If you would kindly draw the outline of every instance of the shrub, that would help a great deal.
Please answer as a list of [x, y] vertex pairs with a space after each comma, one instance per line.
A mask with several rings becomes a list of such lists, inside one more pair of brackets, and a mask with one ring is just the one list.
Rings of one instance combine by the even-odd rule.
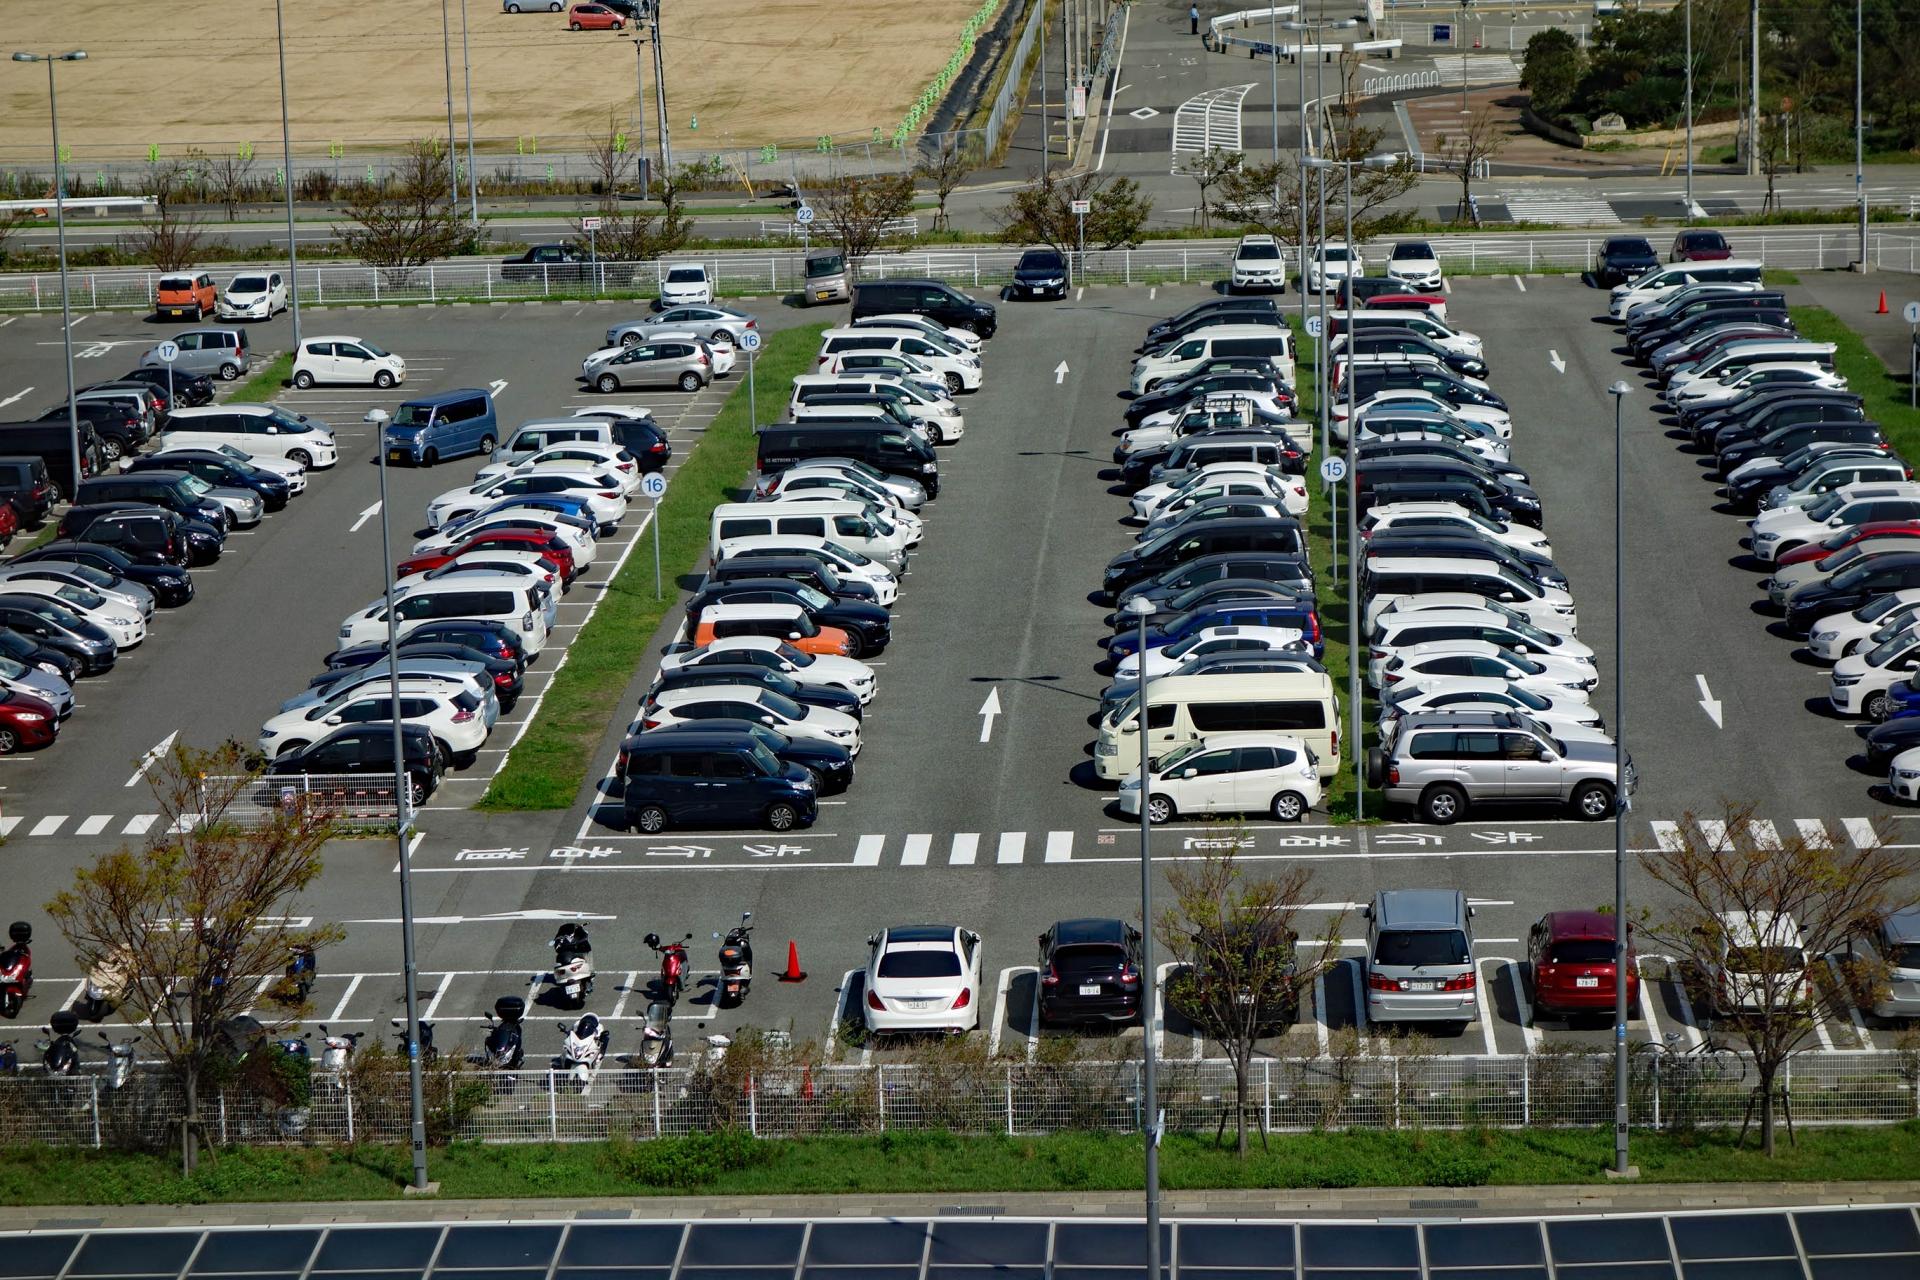
[[618, 1147], [608, 1154], [619, 1175], [645, 1186], [685, 1189], [712, 1182], [722, 1175], [764, 1162], [770, 1156], [769, 1148], [743, 1130], [726, 1129], [678, 1138], [655, 1140]]

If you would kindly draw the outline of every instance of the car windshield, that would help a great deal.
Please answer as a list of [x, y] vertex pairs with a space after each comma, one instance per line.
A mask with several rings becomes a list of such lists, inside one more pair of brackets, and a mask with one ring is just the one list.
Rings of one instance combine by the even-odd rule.
[[774, 650], [778, 655], [796, 668], [804, 668], [814, 664], [814, 656], [783, 642]]
[[391, 354], [377, 345], [369, 341], [361, 340], [359, 344], [364, 348], [373, 356], [377, 358], [387, 357]]
[[1209, 748], [1204, 739], [1197, 739], [1179, 747], [1163, 756], [1153, 759], [1150, 763], [1154, 772], [1161, 773], [1177, 767], [1180, 763], [1204, 750]]
[[234, 279], [230, 287], [231, 291], [235, 293], [250, 293], [263, 292], [269, 287], [265, 276], [241, 276]]
[[62, 585], [55, 593], [56, 598], [65, 603], [86, 609], [98, 609], [105, 604], [104, 598], [81, 587], [70, 585]]
[[22, 663], [10, 657], [0, 656], [0, 675], [10, 679], [21, 679], [28, 673], [28, 668]]
[[1864, 622], [1872, 622], [1884, 617], [1902, 605], [1903, 601], [1898, 593], [1889, 593], [1870, 600], [1854, 613], [1855, 619]]
[[801, 601], [809, 608], [817, 610], [832, 606], [832, 598], [812, 587], [802, 584], [798, 584], [796, 593]]
[[1389, 930], [1380, 932], [1372, 961], [1377, 965], [1411, 967], [1439, 965], [1467, 965], [1470, 954], [1465, 934], [1457, 930]]
[[1888, 949], [1887, 963], [1894, 968], [1904, 970], [1920, 969], [1920, 941], [1891, 945]]
[[960, 976], [962, 971], [958, 955], [949, 948], [937, 949], [889, 949], [883, 952], [876, 975], [881, 978], [902, 979], [922, 979]]
[[63, 571], [97, 587], [111, 587], [116, 580], [115, 576], [88, 565], [77, 563]]
[[303, 433], [312, 430], [311, 426], [301, 418], [276, 406], [270, 408], [267, 416], [285, 431]]
[[1281, 252], [1276, 244], [1268, 243], [1253, 243], [1242, 245], [1238, 256], [1245, 260], [1275, 260], [1281, 258]]
[[392, 426], [402, 426], [427, 425], [432, 421], [433, 407], [409, 403], [401, 406], [392, 419]]
[[186, 491], [196, 497], [203, 497], [212, 491], [213, 486], [197, 475], [187, 474], [182, 477], [181, 484]]
[[1838, 511], [1844, 500], [1839, 494], [1831, 494], [1804, 509], [1808, 517], [1816, 521], [1824, 521]]
[[1729, 948], [1726, 965], [1730, 971], [1746, 974], [1780, 976], [1796, 975], [1804, 968], [1805, 960], [1800, 950], [1792, 947], [1772, 946], [1735, 946]]
[[1185, 655], [1207, 638], [1206, 633], [1202, 631], [1190, 636], [1163, 650], [1164, 656], [1177, 659]]
[[1864, 553], [1859, 544], [1853, 544], [1833, 553], [1816, 562], [1816, 568], [1825, 573], [1831, 573], [1844, 567], [1859, 559]]
[[1549, 635], [1525, 621], [1515, 620], [1508, 623], [1509, 628], [1522, 638], [1534, 644], [1546, 647], [1557, 647], [1560, 642], [1557, 638]]
[[1916, 638], [1910, 630], [1903, 630], [1866, 652], [1865, 661], [1872, 667], [1884, 667], [1915, 647]]
[[669, 283], [696, 283], [705, 280], [704, 270], [700, 268], [675, 268], [669, 271], [667, 278]]
[[1320, 252], [1319, 257], [1324, 262], [1346, 262], [1349, 257], [1349, 250], [1344, 246], [1326, 246]]
[[1537, 675], [1544, 671], [1544, 666], [1527, 658], [1503, 649], [1502, 656], [1523, 672]]
[[1047, 251], [1029, 251], [1024, 257], [1023, 266], [1030, 270], [1060, 270], [1064, 268], [1064, 262], [1058, 253]]
[[1840, 571], [1829, 580], [1830, 587], [1840, 590], [1849, 590], [1859, 585], [1874, 567], [1869, 561], [1854, 564]]
[[1423, 242], [1408, 242], [1396, 246], [1392, 254], [1392, 260], [1396, 261], [1431, 260], [1436, 257], [1430, 246]]
[[776, 756], [764, 745], [757, 740], [748, 748], [748, 754], [764, 774], [777, 775], [781, 772], [781, 766]]
[[782, 695], [769, 690], [763, 690], [758, 699], [761, 705], [787, 719], [793, 720], [804, 719], [806, 713], [798, 704]]
[[1543, 711], [1551, 707], [1551, 700], [1534, 692], [1515, 687], [1507, 690], [1508, 694], [1521, 704], [1534, 711]]
[[1612, 964], [1614, 943], [1611, 939], [1566, 939], [1553, 942], [1549, 949], [1549, 962], [1559, 964]]

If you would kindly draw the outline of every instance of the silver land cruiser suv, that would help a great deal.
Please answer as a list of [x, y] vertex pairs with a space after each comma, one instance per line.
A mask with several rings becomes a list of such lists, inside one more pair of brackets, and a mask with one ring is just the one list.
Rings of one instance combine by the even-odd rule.
[[[1558, 802], [1570, 807], [1575, 816], [1594, 821], [1611, 818], [1615, 811], [1615, 749], [1612, 743], [1574, 741], [1557, 738], [1538, 722], [1517, 712], [1424, 712], [1407, 716], [1389, 746], [1369, 752], [1369, 782], [1383, 788], [1388, 802], [1414, 807], [1427, 822], [1446, 824], [1461, 820], [1473, 804]], [[1631, 757], [1626, 763], [1628, 795], [1638, 786]]]

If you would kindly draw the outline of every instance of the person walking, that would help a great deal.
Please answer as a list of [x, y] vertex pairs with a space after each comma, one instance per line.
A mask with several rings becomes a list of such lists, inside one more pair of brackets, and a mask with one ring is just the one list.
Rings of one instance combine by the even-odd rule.
[[1196, 3], [1191, 3], [1189, 8], [1190, 34], [1199, 35], [1200, 12]]

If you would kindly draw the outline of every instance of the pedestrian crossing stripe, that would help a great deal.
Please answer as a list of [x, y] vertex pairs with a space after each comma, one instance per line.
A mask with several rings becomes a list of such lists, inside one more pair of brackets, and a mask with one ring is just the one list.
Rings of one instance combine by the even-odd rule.
[[1622, 226], [1622, 220], [1607, 200], [1598, 197], [1551, 193], [1519, 193], [1502, 193], [1492, 199], [1506, 206], [1513, 221], [1572, 226]]
[[[160, 821], [160, 815], [148, 813], [124, 817], [110, 814], [99, 814], [84, 816], [70, 831], [65, 828], [73, 815], [53, 814], [38, 817], [26, 830], [19, 830], [29, 819], [18, 815], [0, 816], [0, 840], [18, 835], [23, 838], [47, 838], [65, 835], [71, 837], [89, 837], [109, 834], [128, 837], [143, 836]], [[197, 815], [180, 815], [171, 825], [170, 830], [176, 834], [191, 830], [198, 821]]]
[[[1757, 849], [1777, 851], [1785, 848], [1781, 828], [1770, 818], [1749, 818], [1740, 829], [1731, 832], [1726, 820], [1688, 819], [1702, 846], [1708, 850], [1734, 847], [1744, 843]], [[1863, 817], [1837, 818], [1845, 843], [1862, 850], [1874, 848], [1883, 842], [1874, 820]], [[1825, 819], [1796, 818], [1791, 820], [1795, 837], [1812, 845], [1834, 846], [1834, 834]], [[1679, 820], [1651, 820], [1650, 825], [1655, 847], [1675, 851], [1685, 845], [1686, 837]]]

